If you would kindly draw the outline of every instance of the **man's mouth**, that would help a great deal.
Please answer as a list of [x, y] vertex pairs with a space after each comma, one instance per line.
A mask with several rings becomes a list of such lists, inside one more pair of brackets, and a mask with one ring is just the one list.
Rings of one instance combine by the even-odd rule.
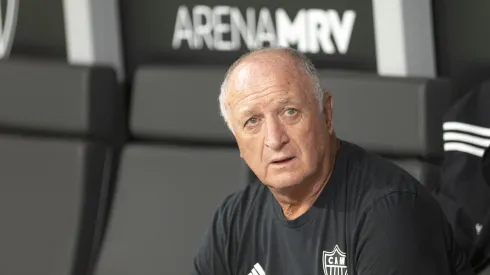
[[293, 157], [286, 157], [288, 158], [283, 158], [275, 160], [270, 163], [275, 164], [283, 164], [288, 162], [292, 160], [293, 159], [295, 158]]

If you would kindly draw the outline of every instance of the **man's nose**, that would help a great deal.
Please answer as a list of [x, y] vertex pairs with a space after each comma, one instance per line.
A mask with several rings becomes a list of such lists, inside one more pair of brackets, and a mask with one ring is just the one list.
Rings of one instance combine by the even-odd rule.
[[265, 145], [269, 148], [276, 151], [280, 149], [288, 142], [289, 142], [289, 138], [283, 124], [277, 119], [270, 119], [266, 124], [267, 129], [266, 130]]

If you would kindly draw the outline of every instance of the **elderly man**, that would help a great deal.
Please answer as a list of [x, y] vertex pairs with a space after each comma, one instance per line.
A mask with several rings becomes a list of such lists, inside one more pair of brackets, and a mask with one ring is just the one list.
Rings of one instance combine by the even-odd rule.
[[389, 162], [368, 153], [359, 147], [336, 137], [332, 118], [333, 102], [331, 94], [322, 91], [313, 65], [305, 56], [292, 49], [266, 48], [247, 53], [233, 64], [224, 78], [219, 99], [222, 115], [236, 138], [241, 156], [257, 176], [260, 181], [226, 198], [215, 214], [212, 224], [195, 258], [193, 274], [206, 275], [331, 275], [360, 274], [364, 275], [399, 274], [421, 275], [472, 274], [465, 257], [455, 244], [450, 227], [438, 205], [415, 179]]

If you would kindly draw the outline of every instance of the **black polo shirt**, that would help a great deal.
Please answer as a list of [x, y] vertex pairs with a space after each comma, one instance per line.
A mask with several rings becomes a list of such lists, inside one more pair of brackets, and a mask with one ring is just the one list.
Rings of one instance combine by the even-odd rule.
[[204, 239], [195, 258], [193, 274], [206, 275], [333, 275], [360, 274], [364, 275], [397, 274], [424, 275], [473, 274], [464, 256], [455, 243], [450, 226], [438, 204], [413, 177], [390, 162], [368, 153], [358, 146], [342, 141], [333, 171], [329, 181], [312, 208], [295, 220], [286, 220], [280, 206], [266, 186], [259, 182], [251, 184], [243, 190], [228, 197], [217, 210], [211, 227]]

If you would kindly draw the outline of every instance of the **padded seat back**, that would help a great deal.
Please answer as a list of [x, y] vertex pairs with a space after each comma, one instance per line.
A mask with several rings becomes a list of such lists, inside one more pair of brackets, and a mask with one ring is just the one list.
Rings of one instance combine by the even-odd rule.
[[181, 140], [204, 141], [223, 143], [234, 143], [234, 137], [227, 128], [219, 112], [218, 98], [220, 86], [227, 70], [214, 68], [198, 69], [179, 67], [145, 67], [138, 71], [135, 80], [132, 104], [134, 112], [138, 112], [130, 117], [130, 133], [137, 138], [171, 139], [176, 138]]
[[441, 157], [443, 152], [442, 139], [442, 119], [449, 106], [452, 86], [448, 80], [440, 79], [380, 77], [376, 75], [357, 73], [346, 73], [331, 71], [319, 71], [322, 88], [333, 94], [334, 104], [334, 125], [337, 133], [340, 137], [357, 144], [371, 151], [384, 155], [431, 158], [436, 157]]
[[115, 122], [114, 110], [117, 93], [115, 73], [111, 69], [94, 67], [74, 67], [64, 63], [15, 61], [0, 62], [0, 168], [0, 215], [2, 222], [0, 229], [0, 269], [2, 274], [73, 275], [89, 274], [100, 240], [106, 196], [113, 160], [113, 150], [102, 141], [110, 138]]
[[97, 269], [96, 275], [171, 274], [189, 274], [193, 257], [204, 233], [211, 221], [214, 212], [221, 201], [229, 194], [246, 184], [239, 179], [246, 179], [246, 172], [236, 152], [228, 149], [194, 149], [165, 146], [132, 145], [127, 147], [123, 154], [110, 223]]
[[248, 173], [248, 169], [240, 157], [231, 135], [219, 115], [218, 97], [220, 83], [226, 71], [168, 67], [146, 67], [139, 69], [135, 81], [131, 111], [130, 133], [136, 141], [126, 145], [122, 157], [108, 229], [95, 274], [99, 275], [170, 274], [189, 274], [195, 253], [217, 207], [226, 196], [246, 185]]
[[6, 132], [19, 131], [30, 134], [51, 134], [92, 138], [97, 139], [112, 139], [122, 133], [123, 124], [118, 122], [123, 120], [122, 114], [118, 104], [122, 104], [122, 94], [117, 87], [114, 70], [102, 67], [95, 67], [73, 66], [58, 62], [40, 61], [1, 61], [0, 66], [0, 83], [1, 87], [0, 98], [0, 132]]
[[426, 186], [432, 188], [440, 182], [439, 172], [437, 167], [428, 162], [442, 158], [443, 151], [442, 140], [442, 119], [449, 106], [452, 89], [449, 81], [441, 79], [382, 77], [372, 74], [324, 70], [319, 72], [322, 87], [333, 94], [334, 108], [334, 126], [337, 134], [340, 138], [357, 144], [369, 151], [379, 154], [386, 157], [396, 159], [395, 163], [406, 170]]

